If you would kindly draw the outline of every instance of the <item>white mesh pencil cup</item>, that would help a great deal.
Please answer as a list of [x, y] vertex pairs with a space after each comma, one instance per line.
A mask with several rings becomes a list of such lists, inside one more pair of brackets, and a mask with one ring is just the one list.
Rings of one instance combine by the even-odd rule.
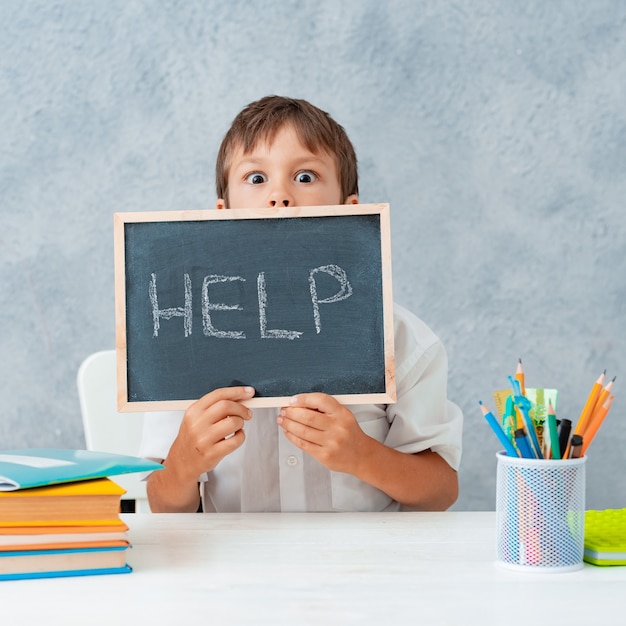
[[496, 520], [496, 555], [499, 564], [513, 569], [556, 573], [576, 570], [583, 567], [585, 499], [585, 467], [586, 457], [562, 460], [528, 459], [508, 456], [503, 452], [497, 452]]

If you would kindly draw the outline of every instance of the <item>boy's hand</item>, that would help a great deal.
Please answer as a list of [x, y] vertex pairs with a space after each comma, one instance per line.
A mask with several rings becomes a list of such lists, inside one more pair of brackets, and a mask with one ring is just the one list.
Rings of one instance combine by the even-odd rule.
[[183, 418], [178, 434], [169, 452], [165, 465], [174, 470], [181, 481], [195, 483], [200, 475], [215, 468], [221, 459], [241, 446], [245, 438], [243, 424], [252, 417], [252, 412], [240, 402], [254, 397], [254, 390], [250, 387], [230, 387], [215, 390], [207, 394], [188, 407]]
[[354, 474], [362, 461], [369, 437], [363, 432], [352, 412], [331, 396], [321, 393], [308, 393], [294, 396], [289, 406], [282, 408], [277, 419], [288, 439], [298, 447], [313, 457], [330, 470]]

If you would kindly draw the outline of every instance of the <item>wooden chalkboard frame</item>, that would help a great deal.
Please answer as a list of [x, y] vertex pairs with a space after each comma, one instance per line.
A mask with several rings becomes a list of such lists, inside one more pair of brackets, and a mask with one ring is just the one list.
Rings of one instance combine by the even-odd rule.
[[[124, 212], [114, 214], [115, 310], [116, 328], [117, 376], [117, 403], [119, 412], [175, 410], [185, 410], [195, 399], [139, 401], [128, 399], [128, 376], [126, 276], [128, 262], [125, 239], [126, 225], [150, 222], [177, 222], [215, 220], [280, 219], [334, 216], [379, 216], [382, 278], [383, 339], [384, 363], [384, 391], [371, 393], [366, 390], [362, 393], [331, 394], [340, 402], [346, 404], [394, 403], [396, 399], [393, 310], [389, 205], [384, 203], [314, 207], [212, 210]], [[269, 397], [255, 397], [245, 402], [248, 407], [275, 407], [287, 405], [292, 394]], [[254, 386], [254, 381], [245, 382]]]

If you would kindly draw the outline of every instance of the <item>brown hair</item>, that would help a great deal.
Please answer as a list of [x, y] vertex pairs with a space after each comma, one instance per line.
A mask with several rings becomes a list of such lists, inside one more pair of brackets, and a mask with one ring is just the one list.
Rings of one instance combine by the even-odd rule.
[[292, 124], [301, 142], [313, 153], [326, 152], [335, 157], [343, 200], [353, 194], [358, 194], [358, 175], [357, 160], [354, 148], [343, 127], [333, 120], [329, 114], [304, 100], [273, 95], [265, 97], [246, 106], [234, 119], [220, 146], [216, 163], [216, 187], [217, 197], [225, 200], [228, 206], [228, 177], [232, 153], [237, 147], [241, 147], [245, 155], [255, 148], [259, 141], [272, 141], [277, 131], [286, 124]]

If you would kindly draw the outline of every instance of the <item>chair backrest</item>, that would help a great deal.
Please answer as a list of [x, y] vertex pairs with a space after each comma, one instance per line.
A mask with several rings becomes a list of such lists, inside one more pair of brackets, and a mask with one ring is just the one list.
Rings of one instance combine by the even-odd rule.
[[[117, 408], [116, 356], [115, 349], [93, 353], [80, 364], [77, 376], [77, 384], [85, 438], [87, 449], [137, 456], [141, 440], [143, 421], [143, 413], [118, 413]], [[127, 491], [122, 500], [135, 500], [135, 512], [149, 512], [145, 481], [141, 480], [141, 473], [114, 475], [112, 479]]]

